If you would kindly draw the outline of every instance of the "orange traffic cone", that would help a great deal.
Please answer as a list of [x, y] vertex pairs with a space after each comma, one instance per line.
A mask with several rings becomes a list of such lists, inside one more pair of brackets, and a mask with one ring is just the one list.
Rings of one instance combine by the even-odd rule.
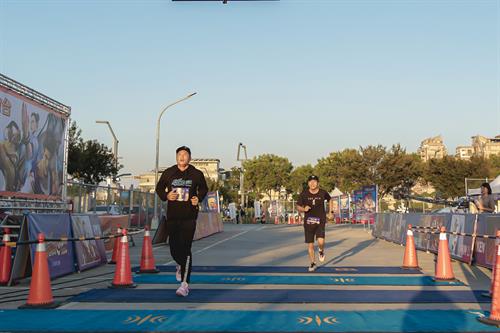
[[406, 242], [406, 246], [404, 255], [403, 264], [402, 268], [407, 269], [419, 269], [416, 249], [415, 244], [414, 237], [411, 223], [408, 227]]
[[[114, 243], [112, 255], [112, 257], [108, 264], [116, 264], [116, 260], [118, 256], [119, 244], [121, 237], [117, 237], [116, 239], [115, 237]], [[121, 234], [122, 232], [121, 226], [119, 225], [118, 224], [116, 234]]]
[[52, 294], [49, 269], [48, 264], [48, 257], [46, 252], [45, 237], [41, 232], [38, 236], [38, 243], [36, 248], [33, 272], [30, 287], [27, 303], [19, 308], [56, 308], [59, 304], [55, 303]]
[[137, 273], [159, 273], [159, 270], [156, 268], [153, 254], [152, 245], [149, 228], [146, 225], [145, 230], [142, 249], [140, 269]]
[[454, 274], [452, 268], [448, 242], [446, 234], [446, 229], [443, 225], [440, 230], [439, 238], [438, 255], [437, 261], [435, 269], [435, 275], [434, 280], [444, 280], [446, 281], [455, 280]]
[[[491, 282], [490, 289], [487, 293], [482, 293], [483, 296], [491, 298], [493, 294], [494, 284], [497, 278], [496, 275], [497, 273], [495, 269], [496, 266], [497, 256], [494, 256], [493, 261], [492, 268], [492, 278]], [[499, 246], [500, 244], [500, 237], [498, 237], [498, 233], [500, 230], [498, 232], [497, 230], [496, 246]]]
[[492, 285], [492, 303], [489, 318], [483, 317], [478, 318], [479, 321], [486, 324], [495, 326], [500, 327], [500, 244], [497, 242], [500, 238], [500, 230], [496, 232], [497, 243], [496, 250], [496, 259], [492, 274], [493, 278]]
[[110, 288], [135, 288], [136, 286], [133, 282], [132, 278], [130, 261], [129, 254], [128, 240], [127, 233], [126, 229], [122, 229], [122, 237], [120, 237], [119, 248], [114, 278]]
[[12, 251], [10, 246], [8, 244], [10, 241], [10, 229], [6, 228], [4, 231], [3, 241], [3, 245], [0, 249], [0, 285], [7, 285], [10, 279], [11, 271], [11, 255]]

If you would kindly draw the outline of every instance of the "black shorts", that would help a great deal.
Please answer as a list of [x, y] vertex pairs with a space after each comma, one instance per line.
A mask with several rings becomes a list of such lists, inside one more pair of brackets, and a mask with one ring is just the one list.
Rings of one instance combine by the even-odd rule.
[[325, 223], [320, 223], [318, 224], [304, 224], [305, 239], [305, 243], [314, 243], [315, 239], [320, 238], [325, 238]]

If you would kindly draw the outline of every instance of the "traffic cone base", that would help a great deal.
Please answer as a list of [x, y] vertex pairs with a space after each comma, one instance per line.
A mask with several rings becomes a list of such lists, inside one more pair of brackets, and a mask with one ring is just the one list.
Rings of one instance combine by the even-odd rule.
[[485, 324], [492, 326], [495, 326], [500, 328], [500, 321], [498, 320], [493, 320], [487, 317], [478, 317], [477, 320], [482, 323]]
[[133, 284], [128, 284], [124, 285], [116, 284], [112, 283], [112, 284], [108, 286], [108, 288], [113, 289], [121, 289], [132, 288], [136, 288], [137, 286], [137, 284], [131, 283]]
[[63, 303], [59, 302], [51, 302], [53, 303], [43, 304], [25, 304], [21, 306], [18, 307], [18, 309], [53, 309], [58, 307]]

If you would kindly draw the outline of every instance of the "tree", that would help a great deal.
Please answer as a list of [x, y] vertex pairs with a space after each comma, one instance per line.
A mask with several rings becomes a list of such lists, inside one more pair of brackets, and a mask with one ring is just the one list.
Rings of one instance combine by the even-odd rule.
[[238, 201], [239, 197], [238, 198], [238, 193], [240, 186], [239, 180], [240, 178], [240, 169], [234, 166], [229, 173], [227, 178], [223, 181], [222, 186], [219, 187], [219, 191], [221, 196], [223, 197], [223, 202], [228, 203]]
[[359, 176], [362, 162], [361, 156], [357, 150], [353, 149], [346, 149], [339, 152], [332, 152], [328, 157], [319, 159], [318, 163], [315, 167], [315, 170], [319, 177], [323, 188], [328, 191], [332, 190], [335, 186], [344, 192], [351, 192], [363, 185]]
[[374, 146], [370, 145], [366, 147], [360, 147], [359, 151], [361, 158], [360, 168], [358, 170], [358, 178], [360, 183], [367, 185], [380, 184], [382, 180], [382, 176], [383, 162], [386, 158], [388, 153], [386, 147], [380, 145]]
[[458, 159], [451, 156], [446, 156], [441, 159], [432, 159], [427, 162], [424, 176], [426, 181], [430, 182], [436, 190], [436, 197], [447, 199], [459, 197], [465, 195], [465, 186], [464, 179], [471, 176], [470, 162]]
[[498, 155], [491, 155], [489, 161], [490, 159], [490, 164], [491, 168], [490, 173], [490, 178], [494, 179], [495, 178], [500, 175], [500, 154]]
[[377, 183], [379, 186], [379, 197], [383, 197], [388, 194], [392, 193], [393, 190], [397, 188], [402, 188], [409, 192], [410, 189], [417, 184], [418, 180], [423, 176], [423, 165], [420, 157], [416, 154], [408, 154], [405, 149], [398, 144], [396, 144], [389, 150], [380, 163], [379, 170], [379, 180]]
[[309, 164], [300, 166], [293, 169], [290, 175], [290, 178], [286, 189], [290, 191], [290, 193], [295, 194], [299, 193], [307, 187], [307, 181], [308, 177], [314, 173], [314, 168]]
[[72, 122], [69, 131], [68, 154], [68, 173], [77, 179], [90, 184], [97, 184], [109, 177], [116, 176], [119, 170], [123, 166], [119, 165], [118, 168], [115, 164], [115, 159], [109, 148], [95, 140], [84, 141], [81, 136], [81, 130], [77, 127], [76, 122]]
[[271, 154], [264, 154], [249, 160], [246, 160], [243, 165], [245, 171], [244, 176], [245, 184], [245, 188], [252, 190], [257, 193], [265, 192], [267, 194], [271, 197], [273, 191], [279, 191], [289, 183], [290, 173], [293, 167], [287, 158], [282, 157]]

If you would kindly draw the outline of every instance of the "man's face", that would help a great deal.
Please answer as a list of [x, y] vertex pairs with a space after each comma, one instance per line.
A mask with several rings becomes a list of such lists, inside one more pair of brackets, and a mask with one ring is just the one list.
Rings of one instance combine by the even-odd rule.
[[310, 190], [315, 190], [317, 189], [319, 185], [318, 181], [313, 179], [313, 180], [308, 181], [308, 186]]
[[182, 150], [178, 152], [176, 156], [177, 165], [181, 167], [184, 167], [188, 165], [190, 161], [191, 160], [190, 155], [187, 151], [183, 150]]

